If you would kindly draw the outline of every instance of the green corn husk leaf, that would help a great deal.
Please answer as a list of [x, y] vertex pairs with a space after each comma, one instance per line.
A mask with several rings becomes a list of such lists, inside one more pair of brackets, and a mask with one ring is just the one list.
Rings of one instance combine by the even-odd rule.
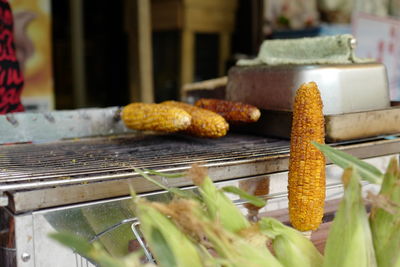
[[81, 255], [95, 262], [103, 267], [147, 267], [156, 266], [153, 264], [140, 264], [140, 254], [136, 253], [131, 253], [124, 257], [113, 257], [108, 253], [104, 249], [100, 244], [96, 243], [90, 244], [89, 242], [82, 238], [73, 234], [64, 232], [58, 233], [53, 233], [48, 236], [53, 239], [66, 246], [69, 247]]
[[[246, 236], [252, 236], [252, 243], [240, 236], [224, 228], [220, 222], [212, 220], [209, 216], [201, 203], [187, 199], [177, 199], [168, 204], [156, 202], [151, 203], [152, 206], [167, 216], [187, 235], [201, 243], [205, 244], [208, 248], [212, 248], [218, 255], [213, 262], [206, 258], [210, 264], [206, 266], [231, 266], [235, 267], [244, 266], [281, 266], [268, 249], [266, 245], [266, 238], [258, 232], [258, 228], [246, 229]], [[249, 234], [250, 230], [253, 234]]]
[[285, 225], [273, 218], [266, 217], [261, 219], [258, 223], [261, 232], [271, 238], [274, 251], [276, 256], [283, 266], [287, 267], [300, 266], [318, 267], [323, 265], [323, 257], [311, 241], [300, 232], [295, 229]]
[[81, 237], [67, 232], [60, 232], [56, 233], [53, 233], [49, 234], [49, 237], [57, 241], [65, 246], [72, 248], [73, 250], [82, 255], [89, 258], [92, 258], [88, 256], [94, 251], [94, 247], [88, 241]]
[[[202, 199], [200, 200], [197, 195], [189, 191], [184, 191], [177, 188], [169, 188], [159, 183], [150, 177], [146, 173], [139, 169], [135, 168], [133, 169], [149, 181], [155, 184], [161, 188], [182, 198], [195, 199], [202, 201], [206, 204], [209, 215], [214, 220], [221, 220], [221, 222], [229, 231], [237, 232], [250, 226], [250, 224], [242, 213], [224, 193], [217, 189], [204, 168], [194, 165], [189, 172], [189, 176], [193, 179], [194, 184], [198, 186]], [[259, 205], [262, 200], [257, 198], [257, 199], [252, 198], [251, 201]], [[150, 171], [149, 173], [156, 174], [162, 176], [164, 175], [158, 172]]]
[[[148, 174], [141, 170], [137, 168], [133, 168], [135, 172], [139, 173], [141, 176], [150, 182], [165, 190], [166, 191], [179, 197], [185, 198], [198, 199], [198, 196], [194, 193], [192, 191], [188, 191], [182, 190], [178, 188], [165, 186], [158, 182], [154, 179], [149, 176]], [[147, 168], [146, 171], [150, 173], [150, 174], [162, 176], [168, 178], [181, 178], [183, 174], [166, 174], [154, 171], [149, 171]]]
[[[189, 216], [194, 219], [197, 223], [191, 223], [201, 229], [208, 241], [213, 245], [212, 248], [218, 253], [218, 258], [222, 259], [223, 266], [240, 267], [244, 266], [253, 267], [283, 267], [266, 246], [266, 239], [259, 231], [258, 227], [251, 227], [241, 230], [246, 232], [246, 237], [251, 236], [252, 238], [251, 242], [234, 233], [230, 229], [226, 229], [222, 223], [219, 223], [212, 220], [205, 214], [200, 205], [191, 205], [191, 209], [187, 212], [191, 213]], [[231, 219], [235, 219], [233, 215]]]
[[400, 170], [396, 158], [392, 158], [385, 174], [379, 195], [375, 202], [373, 200], [370, 218], [370, 223], [378, 266], [385, 267], [400, 266], [400, 186]]
[[377, 266], [374, 252], [373, 243], [366, 210], [362, 199], [361, 190], [360, 178], [355, 169], [347, 168], [344, 172], [342, 179], [345, 187], [344, 194], [330, 229], [326, 243], [324, 252], [325, 258], [323, 267], [335, 267], [339, 266], [344, 267], [370, 267]]
[[[121, 220], [125, 218], [126, 214], [120, 209], [112, 209], [103, 207], [98, 205], [99, 206], [82, 207], [81, 210], [83, 216], [91, 228], [95, 233], [99, 233], [108, 228], [112, 224]], [[126, 245], [131, 239], [131, 230], [128, 224], [124, 224], [119, 227], [113, 230], [112, 233], [103, 235], [99, 238], [99, 242], [103, 245], [106, 251], [110, 253], [110, 255], [118, 257], [122, 257], [128, 253], [128, 248]]]
[[163, 266], [170, 267], [174, 266], [179, 267], [184, 267], [188, 266], [192, 267], [203, 266], [199, 251], [195, 244], [176, 227], [167, 217], [151, 206], [146, 204], [146, 202], [141, 200], [136, 200], [136, 209], [137, 215], [141, 223], [140, 229], [156, 260], [159, 266]]
[[[194, 238], [199, 231], [197, 226], [193, 219], [196, 216], [191, 216], [191, 210], [194, 210], [193, 207], [197, 207], [197, 211], [205, 216], [202, 204], [197, 199], [183, 198], [175, 198], [168, 203], [142, 200], [137, 197], [132, 187], [130, 187], [131, 195], [137, 207], [151, 208], [158, 212], [162, 217], [164, 214], [171, 224], [178, 227], [178, 230], [191, 241], [195, 243], [203, 264], [202, 266], [221, 266], [220, 260], [213, 257], [200, 241], [204, 236], [202, 235], [198, 238]], [[163, 243], [159, 248], [157, 243], [156, 246], [150, 249], [155, 250], [160, 250], [161, 254], [160, 259], [169, 255], [162, 251], [164, 247]], [[148, 217], [149, 220], [153, 219], [157, 221], [158, 217]], [[171, 264], [167, 257], [167, 265]]]
[[359, 159], [351, 155], [344, 152], [331, 147], [328, 145], [322, 144], [312, 141], [312, 144], [318, 148], [322, 152], [335, 164], [339, 166], [344, 169], [349, 168], [347, 167], [352, 167], [357, 170], [360, 176], [365, 180], [371, 183], [378, 184], [382, 184], [383, 173], [374, 166]]
[[233, 186], [226, 186], [221, 188], [224, 192], [231, 193], [236, 195], [248, 201], [248, 203], [249, 203], [257, 207], [263, 207], [266, 205], [266, 201], [265, 200], [253, 195], [249, 194], [245, 191], [237, 187]]
[[270, 243], [270, 238], [262, 233], [258, 224], [254, 223], [249, 227], [245, 229], [242, 230], [238, 233], [237, 234], [247, 242], [253, 246], [256, 247], [260, 248], [265, 249], [266, 243], [267, 245], [269, 241]]
[[234, 232], [238, 232], [250, 226], [250, 223], [238, 208], [222, 191], [217, 189], [212, 181], [209, 176], [205, 176], [200, 184], [198, 184], [200, 193], [207, 208], [208, 213], [211, 219], [214, 220], [219, 221], [225, 229]]
[[231, 232], [218, 227], [210, 223], [205, 229], [205, 233], [208, 239], [213, 245], [219, 256], [225, 259], [230, 263], [225, 266], [240, 267], [246, 266], [251, 267], [284, 267], [272, 254], [265, 245], [264, 247], [255, 246]]

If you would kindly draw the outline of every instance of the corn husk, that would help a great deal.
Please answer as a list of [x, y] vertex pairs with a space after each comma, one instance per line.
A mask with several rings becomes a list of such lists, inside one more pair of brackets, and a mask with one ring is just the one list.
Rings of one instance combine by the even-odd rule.
[[192, 166], [189, 175], [192, 179], [195, 185], [198, 185], [200, 193], [207, 208], [207, 211], [211, 219], [215, 221], [219, 221], [225, 229], [234, 232], [238, 232], [250, 226], [250, 223], [234, 203], [227, 197], [223, 191], [217, 189], [211, 179], [208, 175], [206, 169], [198, 166]]
[[163, 266], [168, 267], [172, 266], [183, 267], [198, 267], [203, 266], [199, 252], [199, 251], [195, 244], [181, 231], [163, 214], [150, 205], [146, 205], [146, 201], [138, 200], [137, 203], [136, 213], [141, 223], [140, 229], [156, 260], [159, 266]]
[[229, 231], [227, 231], [215, 224], [208, 224], [205, 230], [206, 235], [219, 255], [224, 258], [227, 262], [226, 266], [239, 267], [247, 266], [250, 267], [281, 267], [283, 266], [271, 253], [266, 246], [263, 247], [255, 246], [244, 239], [237, 236]]
[[367, 213], [362, 199], [361, 190], [360, 178], [356, 170], [349, 168], [345, 170], [342, 178], [345, 189], [343, 198], [340, 203], [328, 235], [324, 252], [325, 258], [323, 267], [335, 267], [339, 266], [344, 267], [372, 267], [377, 266], [375, 256], [372, 239]]
[[373, 207], [372, 208], [370, 218], [370, 223], [378, 266], [385, 267], [400, 266], [400, 170], [396, 159], [392, 158], [385, 174], [379, 195], [371, 199]]
[[104, 248], [101, 244], [96, 242], [91, 244], [83, 238], [71, 233], [65, 232], [61, 232], [57, 233], [53, 233], [49, 235], [52, 239], [56, 240], [62, 244], [73, 249], [77, 253], [99, 264], [99, 266], [106, 267], [155, 267], [156, 265], [150, 263], [142, 264], [140, 258], [142, 255], [139, 253], [132, 253], [122, 257], [111, 256]]
[[376, 184], [381, 184], [383, 176], [382, 172], [374, 166], [355, 157], [342, 151], [333, 148], [328, 145], [316, 143], [315, 141], [311, 143], [326, 155], [325, 156], [329, 158], [333, 163], [339, 166], [344, 169], [351, 167], [357, 171], [361, 178], [371, 183]]
[[283, 266], [287, 267], [300, 266], [318, 267], [323, 265], [323, 257], [310, 240], [307, 238], [300, 232], [290, 227], [283, 224], [274, 218], [266, 217], [261, 219], [258, 223], [261, 232], [272, 238], [272, 245], [276, 256]]
[[[221, 222], [215, 221], [210, 218], [203, 208], [200, 203], [192, 200], [184, 199], [179, 200], [175, 200], [168, 204], [162, 203], [152, 203], [151, 205], [156, 209], [171, 218], [181, 230], [194, 239], [211, 249], [217, 253], [217, 257], [223, 266], [233, 266], [231, 267], [250, 266], [258, 267], [267, 266], [282, 266], [276, 258], [270, 252], [266, 245], [266, 239], [258, 230], [258, 228], [247, 228], [245, 236], [254, 238], [248, 240], [224, 228]], [[254, 235], [249, 234], [251, 231]]]

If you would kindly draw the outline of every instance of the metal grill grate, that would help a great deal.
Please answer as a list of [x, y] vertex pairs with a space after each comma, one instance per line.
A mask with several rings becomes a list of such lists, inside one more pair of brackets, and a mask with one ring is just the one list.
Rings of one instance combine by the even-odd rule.
[[29, 183], [56, 180], [67, 180], [104, 175], [109, 175], [132, 172], [132, 167], [158, 169], [167, 167], [176, 168], [190, 165], [195, 162], [218, 163], [258, 158], [270, 154], [276, 155], [288, 153], [289, 149], [288, 141], [256, 136], [251, 136], [235, 134], [231, 134], [221, 139], [201, 139], [178, 135], [144, 136], [109, 138], [97, 138], [42, 144], [10, 146], [0, 147], [0, 190], [10, 189], [13, 184]]
[[[1, 205], [7, 205], [14, 213], [76, 203], [129, 195], [129, 187], [132, 186], [137, 194], [148, 194], [157, 193], [160, 188], [141, 177], [133, 168], [146, 168], [171, 173], [184, 172], [194, 163], [201, 163], [208, 167], [210, 176], [216, 181], [221, 181], [263, 175], [287, 170], [289, 154], [289, 141], [258, 136], [231, 133], [227, 136], [219, 139], [208, 139], [194, 138], [182, 135], [163, 135], [117, 136], [110, 138], [92, 138], [43, 144], [31, 144], [7, 146], [0, 146], [0, 187]], [[366, 158], [399, 153], [400, 149], [400, 137], [389, 140], [381, 139], [365, 141], [356, 140], [352, 143], [339, 145], [341, 149], [361, 158]], [[160, 176], [159, 181], [173, 186], [184, 187], [193, 185], [188, 179], [182, 178], [163, 181]]]

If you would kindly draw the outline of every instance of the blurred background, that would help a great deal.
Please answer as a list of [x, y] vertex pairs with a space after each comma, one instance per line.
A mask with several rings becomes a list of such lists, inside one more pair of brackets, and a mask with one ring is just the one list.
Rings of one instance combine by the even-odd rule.
[[25, 82], [22, 101], [28, 111], [43, 111], [55, 109], [70, 109], [88, 107], [122, 106], [134, 101], [158, 102], [170, 99], [180, 99], [183, 85], [226, 76], [229, 69], [238, 59], [255, 57], [262, 42], [269, 39], [310, 37], [348, 33], [354, 34], [359, 41], [359, 52], [361, 56], [373, 57], [387, 65], [393, 92], [399, 91], [400, 74], [400, 0], [196, 0], [28, 0], [10, 0], [14, 15], [17, 52], [24, 72]]

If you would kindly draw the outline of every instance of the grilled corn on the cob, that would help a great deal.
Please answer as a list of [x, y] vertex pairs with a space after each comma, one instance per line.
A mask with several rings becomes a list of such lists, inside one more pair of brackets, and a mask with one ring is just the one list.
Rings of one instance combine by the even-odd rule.
[[161, 103], [163, 105], [180, 108], [188, 112], [192, 117], [191, 125], [185, 130], [188, 133], [196, 136], [203, 137], [216, 138], [220, 137], [225, 136], [229, 128], [229, 125], [223, 117], [216, 113], [211, 111], [188, 104], [182, 102], [174, 101], [166, 101]]
[[187, 129], [191, 123], [191, 116], [187, 112], [182, 109], [175, 107], [157, 104], [143, 103], [132, 103], [124, 107], [121, 113], [121, 118], [124, 122], [127, 127], [136, 130], [146, 130], [168, 132], [175, 132]]
[[288, 185], [290, 221], [295, 228], [301, 231], [307, 231], [314, 230], [318, 228], [322, 220], [324, 208], [325, 192], [325, 159], [323, 154], [314, 146], [310, 143], [313, 141], [320, 143], [324, 143], [324, 118], [322, 108], [323, 106], [320, 94], [316, 83], [310, 82], [301, 86], [297, 91], [293, 109], [293, 119], [291, 136]]
[[244, 123], [256, 122], [260, 117], [260, 110], [256, 107], [251, 105], [238, 102], [216, 99], [209, 99], [203, 98], [196, 101], [195, 106], [196, 106], [213, 111], [219, 114], [225, 118], [229, 122], [246, 122]]

